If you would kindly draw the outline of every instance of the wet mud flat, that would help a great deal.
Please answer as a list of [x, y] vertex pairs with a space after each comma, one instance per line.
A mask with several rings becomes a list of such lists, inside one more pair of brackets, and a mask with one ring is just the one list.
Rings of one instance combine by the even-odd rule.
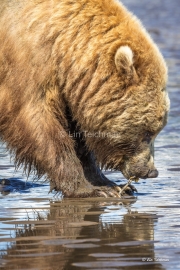
[[[160, 48], [168, 64], [169, 74], [168, 90], [171, 101], [171, 108], [168, 124], [156, 139], [155, 146], [155, 162], [159, 172], [158, 179], [142, 180], [135, 184], [138, 191], [133, 198], [126, 198], [122, 200], [108, 199], [67, 199], [63, 200], [54, 194], [48, 194], [49, 186], [42, 181], [34, 182], [31, 175], [26, 183], [26, 177], [21, 170], [15, 172], [13, 162], [10, 162], [10, 157], [4, 145], [0, 143], [0, 179], [10, 179], [15, 184], [5, 193], [0, 189], [0, 269], [25, 269], [38, 270], [45, 269], [49, 270], [62, 269], [109, 269], [113, 270], [118, 269], [180, 269], [180, 142], [180, 47], [180, 34], [179, 30], [180, 20], [179, 0], [165, 0], [153, 1], [122, 0], [124, 4], [139, 17]], [[120, 172], [106, 172], [108, 178], [120, 184], [126, 182]]]
[[[125, 199], [121, 201], [109, 199], [83, 199], [79, 200], [75, 199], [55, 200], [51, 198], [33, 198], [33, 193], [29, 198], [13, 195], [9, 198], [8, 207], [4, 208], [0, 213], [0, 245], [1, 255], [0, 268], [5, 269], [121, 269], [179, 269], [179, 262], [180, 246], [178, 236], [179, 236], [180, 224], [178, 217], [180, 209], [179, 200], [168, 201], [169, 192], [160, 195], [157, 190], [152, 193], [144, 194], [138, 194], [138, 198]], [[144, 186], [147, 189], [146, 183]]]

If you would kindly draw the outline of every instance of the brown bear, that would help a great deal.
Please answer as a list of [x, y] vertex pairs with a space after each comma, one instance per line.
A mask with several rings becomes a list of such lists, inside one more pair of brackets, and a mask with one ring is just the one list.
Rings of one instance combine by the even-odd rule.
[[0, 0], [0, 135], [2, 140], [7, 142], [7, 146], [15, 156], [16, 166], [23, 164], [28, 175], [32, 170], [39, 177], [45, 175], [52, 183], [51, 188], [63, 192], [65, 197], [108, 196], [120, 197], [119, 188], [105, 177], [99, 168], [108, 168], [121, 171], [125, 177], [146, 178], [157, 177], [158, 173], [153, 162], [153, 147], [154, 139], [166, 123], [169, 106], [169, 100], [165, 89], [167, 78], [167, 68], [162, 56], [139, 20], [122, 5], [114, 0], [10, 0]]

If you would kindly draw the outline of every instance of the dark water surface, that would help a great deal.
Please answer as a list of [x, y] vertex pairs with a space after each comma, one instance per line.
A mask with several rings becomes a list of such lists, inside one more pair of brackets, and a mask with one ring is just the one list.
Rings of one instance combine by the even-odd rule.
[[[34, 183], [31, 176], [26, 184], [26, 177], [21, 170], [16, 173], [4, 146], [0, 143], [0, 179], [4, 178], [12, 180], [14, 184], [8, 188], [0, 197], [0, 269], [12, 269], [51, 270], [60, 269], [113, 269], [180, 269], [180, 4], [179, 0], [145, 0], [141, 1], [135, 0], [122, 0], [126, 5], [141, 19], [150, 33], [159, 46], [166, 59], [169, 69], [169, 79], [168, 88], [171, 101], [171, 109], [169, 117], [169, 123], [156, 140], [156, 156], [155, 161], [160, 173], [159, 178], [152, 180], [141, 180], [135, 185], [138, 190], [137, 200], [126, 200], [122, 201], [99, 199], [63, 200], [48, 193], [50, 187], [42, 182]], [[124, 181], [121, 173], [108, 173], [108, 177], [116, 181]]]

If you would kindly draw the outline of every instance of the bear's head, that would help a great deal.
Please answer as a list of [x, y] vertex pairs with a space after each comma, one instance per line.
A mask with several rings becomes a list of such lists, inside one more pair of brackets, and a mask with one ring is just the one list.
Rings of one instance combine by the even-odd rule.
[[163, 58], [158, 50], [156, 46], [150, 47], [148, 52], [143, 51], [141, 52], [134, 50], [128, 45], [122, 45], [116, 49], [114, 57], [114, 67], [115, 71], [108, 77], [105, 83], [101, 86], [101, 90], [91, 98], [90, 102], [86, 104], [85, 114], [91, 120], [87, 120], [88, 124], [83, 127], [91, 132], [90, 137], [86, 131], [86, 142], [90, 149], [94, 152], [98, 162], [102, 167], [120, 170], [127, 179], [131, 177], [142, 178], [153, 178], [158, 176], [158, 172], [154, 164], [154, 140], [158, 134], [166, 124], [169, 107], [169, 99], [166, 90], [167, 72], [167, 68]]
[[120, 74], [123, 74], [130, 83], [129, 88], [121, 100], [124, 108], [124, 111], [118, 118], [121, 125], [120, 137], [122, 138], [121, 143], [126, 147], [121, 161], [118, 166], [126, 178], [134, 176], [138, 178], [153, 178], [158, 176], [158, 172], [154, 165], [154, 141], [159, 132], [160, 132], [167, 122], [167, 116], [170, 102], [166, 91], [167, 71], [165, 64], [159, 53], [155, 57], [153, 54], [150, 64], [146, 66], [142, 64], [145, 74], [144, 76], [142, 68], [139, 75], [137, 71], [138, 67], [136, 68], [133, 63], [133, 53], [129, 46], [122, 46], [116, 51], [115, 60], [116, 67]]

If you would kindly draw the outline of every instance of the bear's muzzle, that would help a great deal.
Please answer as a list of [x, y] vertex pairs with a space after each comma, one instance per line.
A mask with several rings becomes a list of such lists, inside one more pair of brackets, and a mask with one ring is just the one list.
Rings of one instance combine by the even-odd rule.
[[149, 170], [147, 178], [154, 178], [158, 177], [159, 172], [157, 171], [159, 170], [155, 169], [150, 171]]

